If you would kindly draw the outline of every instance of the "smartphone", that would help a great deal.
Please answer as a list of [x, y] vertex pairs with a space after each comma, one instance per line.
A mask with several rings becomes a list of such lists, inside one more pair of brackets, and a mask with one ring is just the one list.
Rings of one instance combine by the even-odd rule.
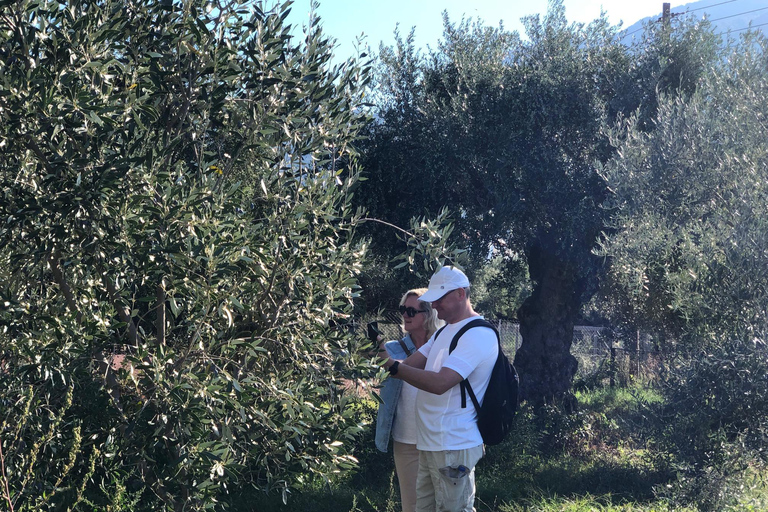
[[370, 341], [376, 342], [381, 334], [378, 328], [378, 323], [375, 321], [367, 323], [367, 335]]

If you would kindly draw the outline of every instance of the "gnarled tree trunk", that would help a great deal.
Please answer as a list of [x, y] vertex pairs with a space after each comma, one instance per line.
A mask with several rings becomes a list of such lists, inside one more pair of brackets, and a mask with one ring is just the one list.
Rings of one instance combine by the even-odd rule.
[[570, 352], [573, 336], [573, 329], [580, 307], [579, 279], [576, 268], [552, 252], [535, 245], [527, 251], [530, 276], [535, 283], [533, 292], [518, 310], [522, 343], [515, 356], [515, 365], [520, 375], [520, 398], [536, 405], [564, 400], [567, 408], [575, 407], [575, 400], [570, 390], [579, 363]]

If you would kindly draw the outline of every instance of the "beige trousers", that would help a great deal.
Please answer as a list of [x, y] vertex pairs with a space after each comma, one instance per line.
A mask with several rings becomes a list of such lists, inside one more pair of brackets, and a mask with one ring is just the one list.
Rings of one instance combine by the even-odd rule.
[[403, 512], [415, 512], [416, 508], [416, 483], [419, 464], [419, 453], [415, 444], [409, 444], [393, 441], [395, 467], [399, 484], [402, 507]]
[[474, 467], [484, 454], [484, 444], [469, 449], [431, 452], [427, 451], [420, 451], [419, 467], [416, 486], [417, 496], [416, 512], [474, 512], [475, 486], [475, 478]]

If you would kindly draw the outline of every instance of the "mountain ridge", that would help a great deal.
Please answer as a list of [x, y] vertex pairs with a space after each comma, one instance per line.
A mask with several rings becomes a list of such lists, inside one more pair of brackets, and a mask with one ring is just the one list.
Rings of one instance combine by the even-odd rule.
[[[671, 11], [672, 20], [685, 16], [692, 16], [698, 19], [708, 18], [712, 24], [716, 33], [725, 36], [729, 31], [735, 35], [746, 30], [751, 26], [768, 36], [768, 0], [699, 0], [681, 6], [673, 7]], [[627, 27], [623, 39], [624, 43], [631, 43], [633, 39], [641, 36], [645, 24], [661, 22], [662, 13], [660, 11], [657, 15], [644, 18]]]

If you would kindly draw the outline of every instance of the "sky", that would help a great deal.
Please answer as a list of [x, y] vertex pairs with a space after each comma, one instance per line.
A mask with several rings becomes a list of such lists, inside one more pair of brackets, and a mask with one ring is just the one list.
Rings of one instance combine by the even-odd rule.
[[[355, 54], [355, 38], [363, 34], [372, 50], [378, 52], [380, 40], [387, 45], [393, 45], [395, 27], [399, 22], [401, 35], [406, 36], [415, 25], [415, 45], [423, 49], [428, 45], [434, 48], [442, 33], [442, 11], [447, 10], [451, 20], [458, 22], [463, 16], [482, 19], [487, 25], [498, 26], [500, 19], [507, 30], [518, 30], [522, 35], [524, 31], [520, 18], [535, 14], [545, 15], [549, 0], [320, 0], [318, 12], [322, 21], [324, 32], [337, 40], [336, 55], [342, 59]], [[568, 22], [589, 22], [600, 16], [601, 8], [605, 10], [611, 23], [615, 25], [622, 21], [625, 28], [648, 16], [661, 15], [663, 0], [563, 0]], [[311, 0], [295, 0], [289, 20], [296, 25], [307, 24]], [[670, 1], [672, 9], [689, 2]]]

